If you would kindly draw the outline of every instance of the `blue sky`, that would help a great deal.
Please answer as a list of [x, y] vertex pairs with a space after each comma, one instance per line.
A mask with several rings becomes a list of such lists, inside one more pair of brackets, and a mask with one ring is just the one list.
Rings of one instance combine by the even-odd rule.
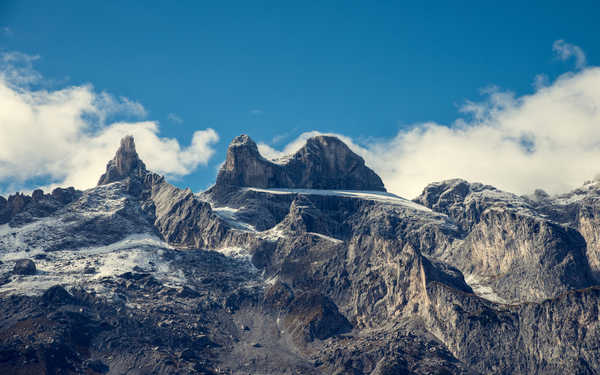
[[[244, 132], [278, 151], [307, 131], [342, 133], [358, 145], [385, 144], [402, 132], [429, 121], [451, 127], [464, 115], [465, 103], [491, 100], [488, 88], [512, 92], [516, 98], [536, 94], [535, 77], [541, 74], [551, 84], [566, 72], [582, 72], [573, 54], [561, 57], [552, 47], [558, 39], [584, 51], [588, 69], [598, 62], [600, 51], [597, 2], [532, 1], [528, 2], [414, 2], [289, 2], [148, 2], [17, 1], [0, 1], [0, 48], [3, 53], [18, 53], [39, 57], [30, 63], [41, 78], [32, 89], [50, 91], [92, 84], [94, 93], [106, 93], [142, 105], [145, 114], [125, 112], [108, 116], [107, 121], [127, 120], [152, 121], [159, 125], [159, 137], [174, 138], [183, 146], [189, 145], [194, 131], [213, 128], [220, 140], [211, 144], [214, 154], [172, 179], [178, 185], [201, 191], [214, 181], [218, 164], [224, 160], [227, 143], [235, 136]], [[14, 176], [0, 174], [0, 185], [27, 187], [39, 182], [56, 182], [39, 170], [18, 183]]]

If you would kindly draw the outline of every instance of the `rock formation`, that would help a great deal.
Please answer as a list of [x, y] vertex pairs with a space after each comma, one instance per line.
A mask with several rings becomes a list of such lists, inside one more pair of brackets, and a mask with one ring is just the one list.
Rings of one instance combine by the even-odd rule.
[[119, 148], [116, 153], [114, 158], [108, 162], [106, 171], [99, 179], [98, 185], [102, 185], [121, 180], [127, 177], [136, 177], [143, 178], [147, 173], [145, 165], [139, 158], [135, 147], [134, 138], [131, 136], [127, 136], [122, 139]]
[[256, 143], [246, 135], [242, 135], [235, 138], [231, 143], [227, 152], [227, 158], [217, 177], [217, 186], [225, 186], [269, 188], [343, 189], [385, 191], [383, 183], [379, 177], [370, 169], [366, 167], [363, 159], [354, 153], [342, 142], [338, 138], [329, 136], [316, 136], [308, 139], [306, 145], [299, 150], [295, 154], [275, 162], [269, 161], [260, 155]]

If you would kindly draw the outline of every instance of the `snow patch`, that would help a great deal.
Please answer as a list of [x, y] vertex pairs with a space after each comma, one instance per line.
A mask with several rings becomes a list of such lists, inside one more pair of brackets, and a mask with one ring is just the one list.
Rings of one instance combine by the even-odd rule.
[[307, 232], [307, 234], [311, 235], [316, 236], [323, 239], [336, 243], [343, 243], [343, 241], [329, 236], [314, 232]]
[[378, 191], [345, 190], [308, 189], [290, 189], [274, 188], [268, 189], [249, 187], [244, 189], [247, 190], [275, 194], [293, 194], [316, 195], [334, 196], [345, 197], [374, 201], [394, 205], [400, 205], [414, 210], [418, 210], [428, 212], [433, 212], [428, 208], [426, 207], [391, 193]]
[[285, 232], [282, 228], [281, 230], [280, 224], [277, 224], [276, 226], [268, 230], [261, 232], [259, 232], [259, 238], [266, 239], [264, 240], [275, 242], [280, 239], [283, 238], [288, 238]]
[[[45, 253], [46, 259], [35, 259], [38, 272], [35, 276], [13, 276], [11, 282], [0, 287], [0, 293], [34, 295], [39, 295], [51, 286], [58, 284], [70, 286], [90, 286], [99, 293], [104, 293], [102, 284], [97, 281], [107, 277], [114, 277], [130, 271], [137, 267], [145, 272], [152, 273], [154, 277], [169, 286], [179, 286], [188, 283], [182, 271], [174, 269], [171, 265], [171, 261], [164, 256], [165, 251], [173, 250], [170, 246], [152, 234], [146, 233], [131, 235], [124, 239], [110, 245], [81, 248], [76, 250], [64, 250]], [[32, 253], [23, 254], [19, 251], [3, 256], [7, 261], [25, 257], [32, 258]], [[94, 272], [86, 273], [86, 269], [94, 268]]]
[[242, 221], [237, 218], [237, 213], [240, 209], [224, 206], [219, 207], [212, 207], [212, 211], [218, 216], [226, 222], [232, 227], [236, 229], [247, 231], [256, 232], [256, 228], [252, 225], [248, 223]]
[[490, 286], [483, 285], [481, 279], [475, 275], [471, 274], [465, 276], [465, 281], [472, 289], [475, 294], [480, 297], [489, 301], [502, 304], [507, 304], [508, 302], [497, 294]]
[[265, 280], [265, 284], [268, 285], [273, 285], [277, 282], [279, 278], [278, 275], [276, 275], [272, 277]]
[[222, 248], [215, 250], [215, 251], [219, 252], [228, 257], [230, 257], [236, 259], [250, 260], [251, 259], [251, 255], [248, 251], [248, 250], [243, 248], [237, 247], [224, 247], [226, 248]]

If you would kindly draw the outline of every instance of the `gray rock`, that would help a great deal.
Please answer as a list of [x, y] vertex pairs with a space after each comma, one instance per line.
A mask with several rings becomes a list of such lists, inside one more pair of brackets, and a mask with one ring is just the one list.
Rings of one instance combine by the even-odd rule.
[[12, 271], [14, 274], [19, 275], [32, 275], [36, 274], [36, 266], [34, 262], [30, 259], [21, 259], [17, 260]]
[[148, 173], [144, 163], [139, 158], [135, 147], [134, 138], [131, 136], [125, 136], [121, 141], [120, 146], [112, 160], [108, 162], [106, 171], [99, 179], [98, 185], [102, 185], [122, 180], [128, 177], [134, 177], [143, 178]]
[[235, 138], [229, 146], [226, 160], [219, 172], [215, 189], [224, 189], [229, 186], [242, 187], [275, 188], [343, 189], [385, 191], [383, 183], [379, 177], [370, 169], [366, 167], [363, 159], [354, 153], [338, 138], [329, 136], [318, 136], [308, 139], [306, 145], [294, 154], [283, 160], [275, 162], [268, 161], [260, 155], [256, 143], [246, 135], [242, 135]]
[[58, 305], [69, 304], [75, 302], [75, 300], [71, 294], [66, 291], [63, 287], [59, 285], [55, 285], [46, 290], [42, 296], [42, 301], [47, 304]]

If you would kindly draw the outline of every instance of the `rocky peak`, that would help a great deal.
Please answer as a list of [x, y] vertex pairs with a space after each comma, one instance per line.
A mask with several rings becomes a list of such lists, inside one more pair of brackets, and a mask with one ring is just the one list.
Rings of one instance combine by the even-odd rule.
[[108, 162], [106, 172], [101, 177], [97, 185], [102, 185], [125, 179], [128, 177], [142, 177], [148, 173], [144, 164], [140, 159], [136, 151], [133, 136], [129, 135], [122, 138], [119, 149], [117, 151], [113, 159]]
[[365, 165], [364, 159], [355, 153], [342, 141], [338, 137], [320, 135], [308, 139], [305, 145], [290, 158], [288, 162], [290, 177], [301, 187], [320, 189], [341, 189], [386, 191], [384, 184], [378, 175]]
[[259, 152], [256, 144], [248, 135], [241, 135], [233, 139], [228, 148], [226, 161], [220, 170], [217, 179], [217, 185], [244, 186], [248, 186], [264, 188], [272, 187], [284, 178], [281, 168], [263, 158]]
[[270, 161], [261, 156], [255, 142], [245, 134], [235, 138], [231, 143], [228, 149], [226, 161], [221, 169], [217, 178], [217, 187], [233, 186], [237, 187], [282, 188], [335, 189], [386, 191], [383, 183], [379, 177], [367, 166], [362, 158], [350, 150], [347, 145], [337, 138], [330, 136], [318, 136], [308, 139], [305, 145], [294, 154], [275, 162]]
[[438, 212], [448, 213], [447, 212], [448, 207], [458, 203], [462, 203], [471, 190], [471, 184], [465, 180], [461, 179], [453, 179], [434, 183], [431, 183], [425, 187], [421, 195], [414, 200]]

